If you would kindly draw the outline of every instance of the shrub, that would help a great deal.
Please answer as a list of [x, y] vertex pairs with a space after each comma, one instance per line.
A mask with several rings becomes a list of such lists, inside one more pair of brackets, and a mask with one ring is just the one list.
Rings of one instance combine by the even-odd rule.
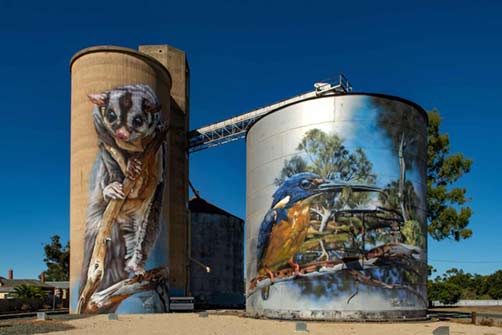
[[26, 299], [33, 298], [43, 298], [44, 294], [43, 290], [41, 288], [34, 286], [23, 284], [19, 285], [14, 288], [15, 292], [15, 296], [18, 298], [22, 298]]
[[487, 326], [494, 326], [494, 320], [490, 318], [483, 318], [479, 323], [480, 325]]
[[448, 305], [455, 304], [459, 300], [462, 293], [462, 289], [457, 285], [449, 283], [440, 282], [436, 283], [431, 283], [428, 294], [429, 296], [429, 300], [437, 300], [443, 304]]

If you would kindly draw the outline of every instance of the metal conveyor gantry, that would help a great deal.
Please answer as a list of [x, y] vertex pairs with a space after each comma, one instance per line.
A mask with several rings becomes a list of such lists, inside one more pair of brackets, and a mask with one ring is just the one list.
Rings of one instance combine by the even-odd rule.
[[299, 101], [314, 97], [325, 95], [331, 95], [352, 92], [352, 86], [344, 75], [340, 74], [336, 80], [330, 80], [319, 82], [314, 84], [314, 90], [309, 92], [298, 95], [264, 107], [256, 109], [247, 113], [218, 122], [190, 131], [188, 135], [189, 147], [189, 153], [195, 152], [220, 145], [238, 140], [244, 137], [250, 125], [258, 118], [276, 109]]

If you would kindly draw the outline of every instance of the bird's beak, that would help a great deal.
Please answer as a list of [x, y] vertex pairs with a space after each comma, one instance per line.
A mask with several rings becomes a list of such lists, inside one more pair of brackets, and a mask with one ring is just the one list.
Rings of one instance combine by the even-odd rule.
[[336, 183], [330, 180], [326, 180], [325, 178], [322, 183], [318, 185], [318, 189], [320, 192], [324, 192], [335, 191], [342, 189], [346, 185], [339, 183], [341, 182], [336, 182]]
[[304, 201], [308, 202], [312, 202], [315, 199], [322, 195], [323, 193], [333, 191], [338, 191], [342, 189], [346, 185], [339, 183], [341, 182], [336, 183], [332, 181], [324, 179], [316, 179], [314, 182], [318, 183], [317, 187], [313, 191], [313, 195], [312, 195], [306, 200]]

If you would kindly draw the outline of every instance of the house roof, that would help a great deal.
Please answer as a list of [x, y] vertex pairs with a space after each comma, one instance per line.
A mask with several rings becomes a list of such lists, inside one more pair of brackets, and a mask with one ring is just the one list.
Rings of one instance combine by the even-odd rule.
[[199, 197], [192, 197], [189, 201], [188, 206], [190, 211], [196, 213], [200, 213], [217, 214], [234, 217], [240, 220], [240, 221], [244, 221], [242, 219], [218, 207]]
[[55, 288], [62, 289], [69, 289], [69, 281], [46, 281], [45, 283]]
[[54, 287], [46, 283], [42, 283], [41, 281], [33, 279], [7, 279], [3, 277], [0, 277], [0, 292], [13, 292], [15, 287], [25, 284], [26, 285], [34, 286], [39, 287], [43, 289], [51, 289]]

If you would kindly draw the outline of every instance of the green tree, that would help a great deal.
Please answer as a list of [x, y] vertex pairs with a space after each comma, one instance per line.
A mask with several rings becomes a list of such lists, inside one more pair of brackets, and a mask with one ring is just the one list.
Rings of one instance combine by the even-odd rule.
[[[488, 275], [483, 275], [466, 273], [461, 269], [453, 268], [448, 270], [441, 276], [437, 276], [434, 281], [428, 280], [428, 290], [433, 296], [435, 300], [439, 300], [439, 295], [444, 294], [441, 290], [445, 289], [445, 284], [460, 288], [461, 292], [461, 299], [502, 299], [502, 270], [499, 270], [492, 274]], [[431, 274], [432, 267], [429, 267], [429, 277]]]
[[434, 301], [438, 301], [442, 303], [447, 305], [454, 304], [459, 300], [462, 293], [462, 288], [457, 285], [451, 283], [443, 282], [437, 283], [429, 283], [428, 292], [428, 299]]
[[51, 237], [51, 242], [44, 246], [45, 256], [44, 261], [47, 265], [47, 269], [45, 272], [45, 276], [46, 280], [51, 281], [65, 281], [69, 280], [69, 254], [70, 256], [69, 241], [64, 248], [60, 240], [60, 236], [55, 235]]
[[462, 153], [449, 154], [450, 149], [449, 136], [440, 132], [441, 118], [436, 109], [428, 113], [429, 120], [428, 127], [427, 154], [427, 189], [428, 209], [427, 213], [429, 234], [436, 240], [440, 240], [453, 237], [456, 240], [469, 238], [472, 234], [472, 230], [467, 228], [472, 213], [471, 208], [465, 205], [469, 199], [466, 196], [466, 189], [461, 187], [452, 187], [463, 175], [469, 172], [472, 164], [472, 160], [465, 158]]
[[298, 147], [298, 150], [303, 151], [310, 162], [311, 171], [318, 174], [332, 179], [345, 181], [374, 182], [375, 176], [371, 173], [372, 167], [372, 163], [368, 160], [364, 151], [360, 148], [356, 148], [352, 154], [343, 144], [343, 140], [335, 134], [330, 135], [318, 129], [314, 129], [307, 132]]
[[419, 197], [415, 191], [413, 183], [408, 180], [404, 183], [404, 189], [400, 191], [400, 181], [394, 181], [390, 182], [379, 196], [379, 199], [383, 207], [394, 209], [400, 208], [404, 208], [408, 220], [404, 221], [401, 226], [402, 242], [411, 245], [417, 246], [421, 248], [425, 248], [426, 242], [425, 236], [426, 234], [426, 227], [421, 225], [420, 222], [424, 222], [425, 218], [421, 211], [417, 211], [417, 207], [419, 204]]
[[407, 214], [408, 220], [417, 220], [417, 207], [419, 203], [419, 199], [412, 182], [406, 181], [402, 190], [400, 190], [401, 186], [399, 181], [391, 181], [379, 196], [379, 198], [383, 206], [389, 208], [401, 208], [401, 200], [403, 200], [404, 209]]
[[488, 280], [488, 276], [478, 275], [480, 274], [474, 274], [471, 281], [472, 282], [472, 286], [476, 294], [476, 299], [482, 299], [488, 295], [489, 285]]
[[[370, 184], [374, 183], [376, 177], [372, 172], [372, 164], [362, 149], [357, 147], [352, 153], [344, 146], [342, 139], [335, 134], [330, 135], [319, 129], [312, 129], [306, 133], [296, 149], [301, 153], [286, 161], [279, 177], [275, 181], [276, 185], [280, 185], [285, 179], [297, 173], [309, 171], [317, 174], [323, 177], [336, 180], [350, 182], [362, 182]], [[322, 195], [311, 208], [313, 213], [315, 213], [321, 217], [320, 230], [322, 232], [332, 213], [332, 209], [336, 209], [344, 206], [355, 207], [366, 201], [368, 196], [367, 194], [360, 192], [361, 193], [341, 194], [330, 194]]]
[[29, 285], [25, 284], [20, 284], [22, 285], [19, 285], [14, 288], [15, 292], [15, 296], [18, 298], [26, 299], [31, 298], [41, 298], [45, 295], [44, 294], [43, 290], [39, 287]]
[[295, 174], [302, 172], [311, 171], [311, 169], [306, 161], [300, 156], [295, 156], [286, 161], [282, 170], [281, 169], [281, 174], [279, 178], [276, 178], [275, 183], [278, 186], [287, 178]]
[[472, 274], [468, 273], [466, 273], [461, 269], [453, 268], [448, 270], [447, 270], [443, 276], [443, 281], [449, 283], [454, 284], [464, 289], [468, 289], [472, 287]]
[[494, 299], [502, 299], [502, 270], [498, 270], [487, 278], [488, 284], [489, 282], [489, 287], [487, 293]]
[[[412, 210], [414, 195], [406, 179], [406, 171], [416, 166], [421, 174], [426, 172], [427, 186], [427, 213], [428, 233], [436, 240], [451, 238], [458, 240], [468, 238], [472, 235], [471, 229], [467, 228], [472, 212], [470, 207], [465, 204], [470, 200], [466, 195], [466, 188], [455, 187], [456, 182], [471, 169], [472, 161], [460, 153], [450, 154], [449, 136], [440, 132], [441, 118], [437, 110], [429, 111], [428, 116], [427, 141], [425, 146], [423, 132], [417, 129], [423, 122], [418, 113], [410, 113], [403, 104], [389, 104], [381, 99], [374, 99], [374, 103], [379, 107], [380, 112], [377, 122], [387, 133], [399, 158], [400, 170], [400, 178], [397, 185], [388, 185], [393, 189], [397, 189], [397, 201], [406, 222], [413, 215]], [[317, 128], [308, 132], [298, 147], [302, 154], [295, 156], [286, 162], [276, 183], [278, 185], [286, 178], [298, 172], [310, 171], [333, 179], [374, 183], [376, 178], [372, 171], [372, 165], [361, 148], [351, 152], [343, 145], [343, 141], [335, 134], [329, 135]], [[331, 212], [326, 205], [315, 209], [325, 222], [329, 219]], [[351, 197], [352, 207], [364, 201], [366, 195], [361, 193]], [[336, 206], [333, 200], [325, 197], [325, 204], [332, 206]], [[427, 156], [427, 169], [420, 159]], [[426, 146], [428, 152], [423, 152]]]
[[286, 161], [279, 177], [275, 181], [278, 186], [287, 178], [297, 173], [309, 171], [327, 178], [344, 181], [353, 181], [370, 183], [374, 182], [376, 177], [372, 172], [372, 164], [367, 158], [365, 153], [361, 148], [357, 148], [351, 153], [344, 145], [342, 139], [335, 134], [330, 135], [319, 129], [313, 129], [305, 133], [305, 134], [297, 149], [303, 155], [297, 155]]
[[[429, 234], [436, 240], [440, 240], [452, 237], [457, 240], [468, 238], [473, 234], [467, 227], [472, 212], [469, 206], [464, 206], [468, 199], [466, 195], [466, 188], [452, 187], [462, 175], [469, 172], [472, 164], [472, 160], [465, 158], [462, 153], [450, 154], [449, 136], [440, 132], [441, 118], [436, 109], [428, 113], [427, 144], [427, 190], [428, 206], [427, 217]], [[419, 128], [423, 121], [418, 113], [413, 113], [403, 104], [390, 103], [382, 99], [374, 98], [373, 102], [379, 109], [378, 124], [387, 134], [392, 141], [394, 150], [398, 156], [400, 167], [400, 175], [398, 193], [404, 220], [408, 219], [405, 203], [406, 171], [413, 166], [418, 167], [418, 172], [423, 173], [421, 158], [425, 156], [423, 151], [424, 145], [424, 138]]]
[[385, 131], [387, 135], [392, 141], [394, 151], [398, 156], [400, 172], [398, 187], [398, 196], [402, 215], [404, 221], [409, 220], [409, 215], [406, 209], [405, 191], [406, 181], [406, 172], [416, 166], [419, 172], [423, 174], [425, 167], [421, 160], [425, 155], [425, 128], [420, 130], [420, 125], [424, 124], [424, 121], [419, 113], [413, 112], [410, 107], [404, 104], [388, 100], [375, 97], [371, 100], [379, 110], [377, 121], [378, 126]]

